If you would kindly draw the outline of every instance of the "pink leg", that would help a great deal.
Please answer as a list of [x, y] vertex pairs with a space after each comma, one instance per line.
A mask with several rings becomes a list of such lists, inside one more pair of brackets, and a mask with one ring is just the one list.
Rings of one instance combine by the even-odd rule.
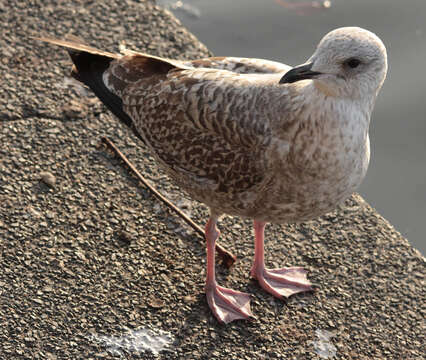
[[221, 322], [228, 323], [234, 320], [241, 319], [245, 319], [249, 317], [253, 317], [250, 307], [250, 295], [245, 293], [240, 292], [217, 285], [215, 278], [215, 242], [220, 234], [216, 226], [217, 218], [212, 216], [207, 223], [205, 230], [205, 234], [207, 242], [207, 273], [205, 290], [209, 306], [216, 318]]
[[264, 230], [266, 223], [254, 220], [255, 244], [255, 253], [254, 262], [251, 270], [251, 274], [253, 278], [257, 279], [261, 287], [273, 295], [278, 298], [288, 297], [294, 294], [301, 292], [312, 290], [311, 284], [307, 279], [306, 274], [306, 270], [300, 267], [293, 267], [277, 269], [269, 269], [265, 268], [264, 259]]

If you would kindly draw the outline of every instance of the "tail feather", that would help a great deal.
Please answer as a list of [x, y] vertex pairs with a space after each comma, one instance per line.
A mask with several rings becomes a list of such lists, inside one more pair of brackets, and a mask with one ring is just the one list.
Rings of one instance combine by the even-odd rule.
[[75, 38], [71, 40], [63, 40], [44, 37], [35, 39], [46, 42], [66, 48], [74, 64], [71, 74], [72, 77], [88, 86], [113, 114], [122, 122], [131, 129], [138, 138], [144, 142], [144, 140], [136, 129], [132, 120], [123, 110], [123, 104], [121, 98], [109, 90], [106, 86], [103, 80], [103, 74], [109, 68], [111, 61], [121, 58], [121, 55], [102, 51], [79, 42]]
[[69, 36], [70, 40], [64, 40], [47, 37], [35, 37], [34, 39], [67, 48], [69, 53], [76, 52], [86, 52], [91, 54], [105, 56], [114, 59], [120, 58], [121, 55], [108, 52], [100, 50], [85, 44], [78, 38], [74, 36]]

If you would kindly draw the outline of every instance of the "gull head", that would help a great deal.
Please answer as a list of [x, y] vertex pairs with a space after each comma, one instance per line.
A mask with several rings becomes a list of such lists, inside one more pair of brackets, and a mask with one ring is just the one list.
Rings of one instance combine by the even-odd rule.
[[332, 31], [325, 35], [318, 45], [316, 50], [306, 63], [296, 67], [287, 72], [280, 81], [281, 84], [292, 83], [302, 80], [311, 79], [315, 87], [327, 95], [355, 100], [369, 99], [374, 100], [385, 79], [387, 71], [387, 58], [386, 49], [382, 41], [374, 33], [358, 27], [344, 27]]

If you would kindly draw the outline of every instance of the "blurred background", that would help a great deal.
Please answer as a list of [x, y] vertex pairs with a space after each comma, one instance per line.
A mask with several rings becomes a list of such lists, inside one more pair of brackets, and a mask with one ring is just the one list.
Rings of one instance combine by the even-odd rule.
[[321, 37], [334, 28], [345, 26], [360, 26], [376, 33], [384, 42], [388, 51], [389, 70], [387, 79], [377, 101], [372, 120], [370, 132], [372, 158], [367, 176], [359, 191], [363, 197], [400, 231], [418, 249], [426, 255], [426, 34], [426, 0], [356, 0], [315, 1], [253, 0], [157, 0], [158, 4], [168, 9], [217, 56], [257, 57], [279, 61], [291, 65], [303, 63], [313, 52]]

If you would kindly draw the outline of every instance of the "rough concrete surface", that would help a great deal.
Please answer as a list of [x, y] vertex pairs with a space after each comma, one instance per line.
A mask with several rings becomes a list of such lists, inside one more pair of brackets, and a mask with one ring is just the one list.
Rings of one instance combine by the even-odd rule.
[[219, 264], [217, 270], [220, 284], [252, 293], [252, 308], [258, 319], [219, 325], [208, 309], [203, 292], [205, 272], [205, 251], [203, 241], [145, 190], [114, 155], [101, 144], [101, 136], [109, 136], [151, 182], [187, 211], [196, 222], [204, 224], [207, 214], [206, 207], [190, 200], [169, 182], [137, 139], [114, 119], [92, 95], [67, 80], [71, 64], [64, 51], [33, 40], [29, 36], [48, 35], [62, 37], [71, 32], [106, 50], [117, 51], [119, 44], [162, 56], [185, 58], [203, 57], [211, 54], [172, 15], [155, 6], [152, 1], [26, 0], [0, 1], [0, 80], [0, 359], [93, 359], [114, 358], [149, 359], [307, 359], [424, 359], [425, 309], [424, 258], [359, 196], [355, 196], [337, 211], [307, 223], [285, 226], [270, 225], [267, 229], [267, 263], [272, 266], [301, 265], [309, 270], [309, 277], [316, 285], [316, 291], [279, 301], [263, 291], [248, 277], [253, 253], [253, 240], [250, 222], [226, 216], [221, 222], [222, 243], [240, 258], [231, 271]]

